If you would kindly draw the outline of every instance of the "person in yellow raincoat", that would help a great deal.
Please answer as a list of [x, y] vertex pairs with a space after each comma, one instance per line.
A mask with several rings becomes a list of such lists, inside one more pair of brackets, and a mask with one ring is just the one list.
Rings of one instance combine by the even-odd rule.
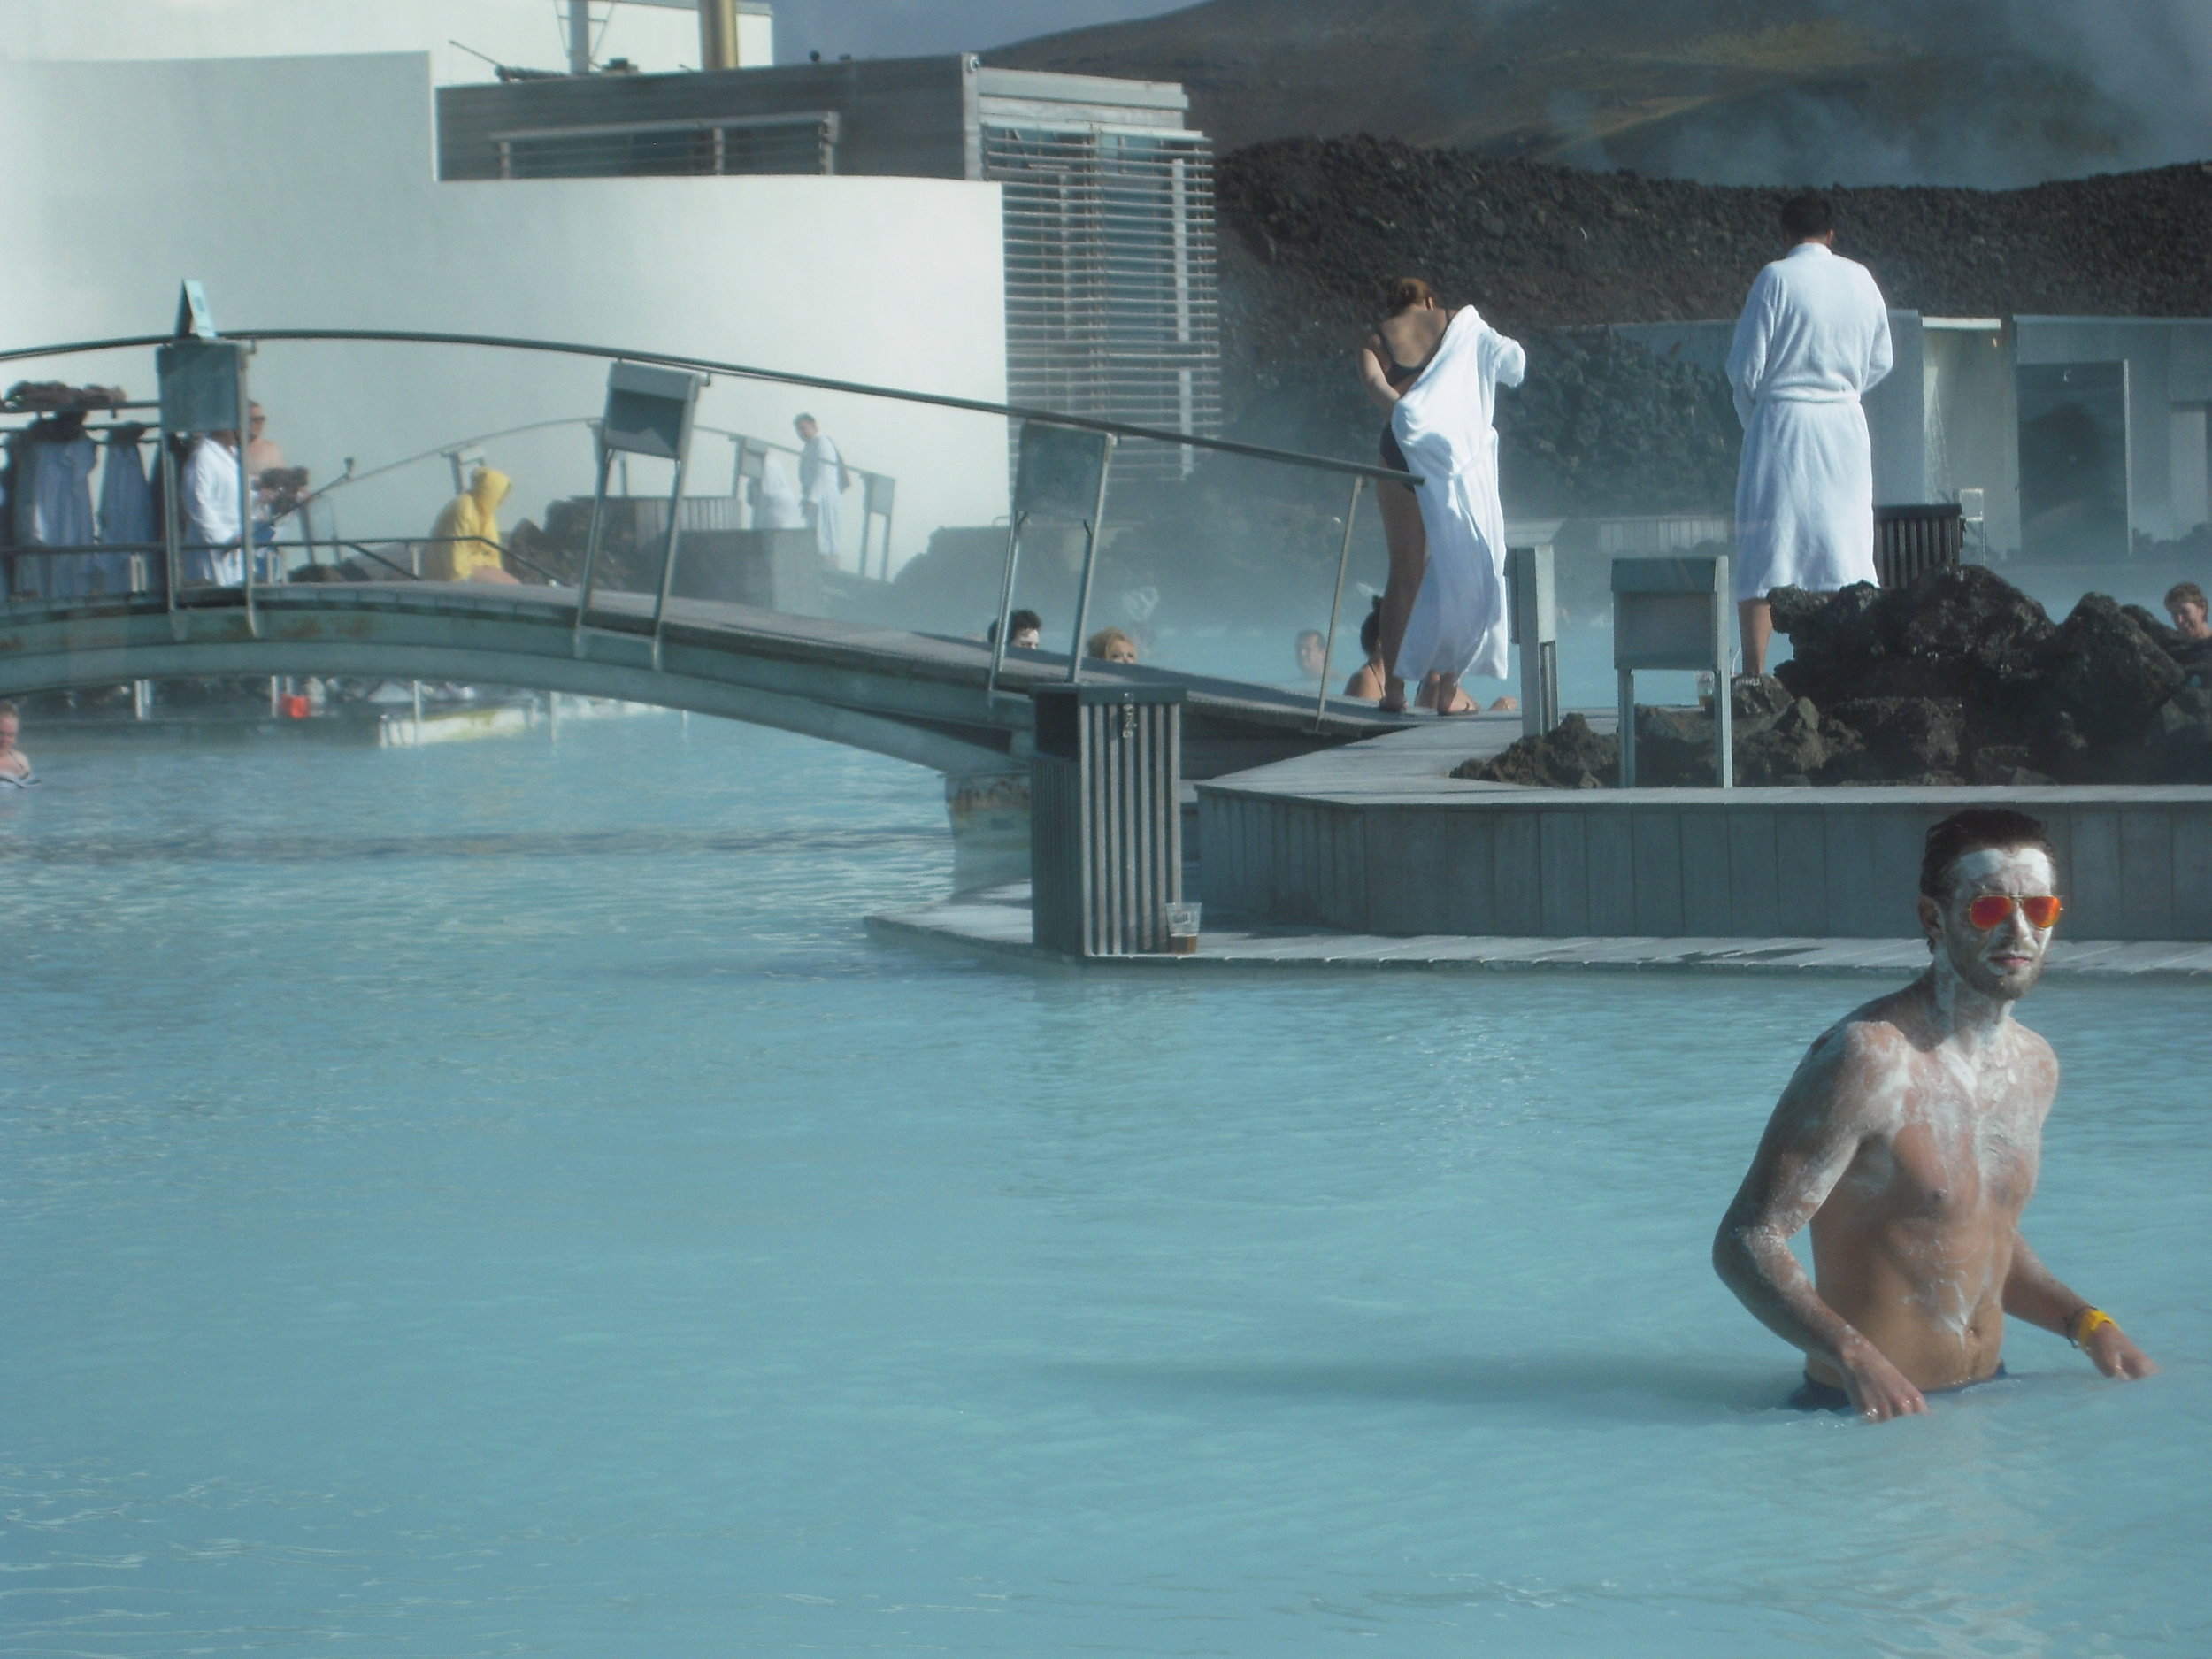
[[511, 583], [518, 580], [503, 568], [496, 510], [511, 486], [507, 475], [480, 465], [472, 475], [468, 490], [456, 497], [441, 511], [433, 527], [431, 544], [424, 549], [423, 573], [426, 580], [448, 581], [468, 580]]

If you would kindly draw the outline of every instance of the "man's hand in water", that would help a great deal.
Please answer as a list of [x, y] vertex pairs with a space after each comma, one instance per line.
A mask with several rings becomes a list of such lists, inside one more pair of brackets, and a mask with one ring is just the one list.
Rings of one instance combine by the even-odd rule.
[[2159, 1368], [2129, 1339], [2116, 1324], [2105, 1324], [2091, 1333], [2082, 1348], [2103, 1376], [2133, 1380], [2147, 1377]]
[[1869, 1421], [1884, 1421], [1905, 1415], [1925, 1414], [1928, 1409], [1924, 1394], [1878, 1349], [1862, 1338], [1839, 1356], [1846, 1388], [1856, 1412]]

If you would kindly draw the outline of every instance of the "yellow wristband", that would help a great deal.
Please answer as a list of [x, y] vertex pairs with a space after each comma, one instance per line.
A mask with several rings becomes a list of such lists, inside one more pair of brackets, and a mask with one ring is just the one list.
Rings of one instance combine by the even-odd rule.
[[2078, 1348], [2101, 1325], [2114, 1325], [2116, 1329], [2116, 1321], [2101, 1309], [2091, 1307], [2084, 1310], [2074, 1318], [2069, 1337], [2070, 1343]]

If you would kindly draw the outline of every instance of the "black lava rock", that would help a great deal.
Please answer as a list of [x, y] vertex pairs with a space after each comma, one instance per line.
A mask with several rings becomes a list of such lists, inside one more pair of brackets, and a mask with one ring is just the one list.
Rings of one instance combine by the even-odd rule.
[[1955, 699], [1973, 703], [2003, 698], [2037, 675], [2039, 653], [2055, 631], [2040, 605], [1985, 567], [1964, 566], [1928, 571], [1906, 588], [1884, 591], [1862, 583], [1829, 596], [1782, 588], [1772, 596], [1777, 628], [1793, 638], [1793, 659], [1778, 671], [1791, 689], [1823, 706], [1849, 698], [1887, 697]]
[[1469, 760], [1452, 771], [1452, 777], [1548, 788], [1576, 789], [1612, 787], [1617, 781], [1619, 759], [1617, 739], [1594, 732], [1582, 715], [1570, 712], [1553, 731], [1538, 737], [1524, 737], [1489, 761]]
[[1841, 702], [1822, 713], [1823, 739], [1847, 733], [1855, 741], [1838, 741], [1832, 745], [1835, 754], [1816, 780], [1824, 784], [1920, 782], [1950, 785], [1964, 782], [1961, 771], [1965, 723], [1964, 705], [1952, 699], [1871, 697]]
[[[1735, 780], [1741, 787], [1755, 787], [1807, 783], [1830, 762], [1821, 716], [1809, 700], [1793, 697], [1778, 678], [1738, 678], [1732, 688], [1732, 733]], [[1638, 784], [1643, 787], [1715, 787], [1716, 741], [1712, 716], [1707, 710], [1640, 706], [1636, 711]]]
[[2090, 745], [2126, 747], [2141, 744], [2159, 708], [2182, 687], [2184, 673], [2161, 645], [2108, 595], [2089, 593], [2039, 649], [2037, 657], [2047, 704], [2070, 717], [2077, 730]]

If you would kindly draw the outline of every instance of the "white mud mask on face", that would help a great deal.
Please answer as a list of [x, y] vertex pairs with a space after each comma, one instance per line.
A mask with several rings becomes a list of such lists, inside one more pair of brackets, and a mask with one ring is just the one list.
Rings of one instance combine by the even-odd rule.
[[1996, 891], [2022, 895], [2048, 895], [2055, 891], [2055, 874], [2049, 857], [2038, 848], [2002, 849], [1985, 849], [1962, 856], [1953, 864], [1951, 879], [1955, 888], [1968, 894]]

